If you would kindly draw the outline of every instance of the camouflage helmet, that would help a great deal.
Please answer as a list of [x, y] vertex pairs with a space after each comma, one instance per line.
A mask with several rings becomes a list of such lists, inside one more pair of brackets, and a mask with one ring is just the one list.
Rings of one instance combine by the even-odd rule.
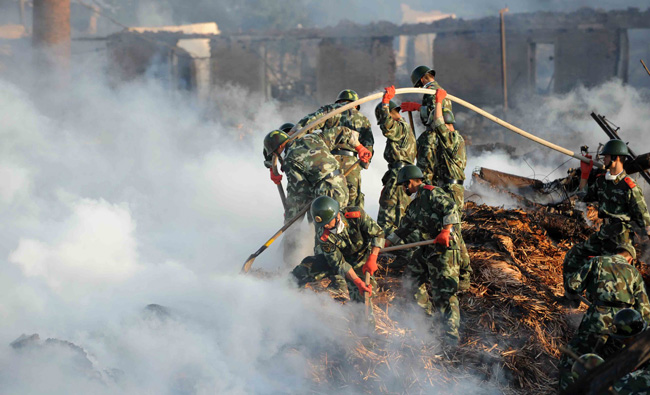
[[312, 202], [310, 210], [312, 217], [317, 228], [320, 228], [332, 221], [336, 217], [339, 212], [340, 208], [339, 203], [334, 199], [330, 197], [326, 196], [319, 196]]
[[572, 374], [577, 378], [582, 377], [590, 371], [594, 369], [605, 361], [601, 357], [596, 354], [591, 353], [587, 353], [580, 356], [578, 361], [575, 361], [571, 369]]
[[443, 115], [444, 121], [446, 124], [455, 124], [455, 118], [453, 113], [450, 109], [443, 107], [442, 111]]
[[636, 251], [635, 249], [631, 243], [622, 243], [617, 246], [616, 251], [616, 252], [620, 252], [624, 251], [630, 254], [632, 258], [632, 259], [636, 259]]
[[612, 139], [607, 142], [604, 146], [601, 152], [601, 155], [624, 156], [629, 156], [629, 151], [627, 145], [621, 140], [616, 139]]
[[428, 73], [432, 74], [434, 78], [435, 76], [435, 70], [423, 65], [416, 67], [412, 72], [410, 77], [414, 87], [422, 87], [422, 84], [420, 80], [422, 77]]
[[288, 134], [280, 130], [275, 130], [266, 135], [264, 139], [264, 149], [269, 155], [276, 151], [280, 145], [289, 139]]
[[414, 165], [406, 165], [398, 171], [397, 184], [400, 185], [412, 179], [423, 179], [424, 176], [420, 168]]
[[[383, 118], [383, 108], [382, 110], [383, 103], [381, 102], [376, 106], [375, 111], [375, 115], [378, 121]], [[397, 109], [398, 113], [401, 109], [401, 107], [391, 100], [388, 104], [389, 110], [389, 112], [394, 111], [392, 110]]]
[[286, 133], [289, 133], [291, 130], [295, 125], [295, 124], [288, 122], [283, 124], [277, 129]]
[[[356, 91], [349, 89], [347, 89], [340, 92], [337, 97], [336, 102], [343, 101], [347, 101], [351, 102], [359, 100], [359, 97]], [[357, 111], [358, 110], [360, 109], [360, 105], [356, 106]]]
[[647, 327], [647, 323], [643, 318], [640, 312], [630, 308], [626, 308], [617, 312], [613, 320], [612, 336], [616, 338], [626, 338], [635, 336], [644, 331]]

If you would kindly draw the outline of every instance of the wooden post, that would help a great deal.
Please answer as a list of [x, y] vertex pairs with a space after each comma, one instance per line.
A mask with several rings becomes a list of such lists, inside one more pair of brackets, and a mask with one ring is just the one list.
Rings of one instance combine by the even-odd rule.
[[506, 51], [505, 25], [504, 20], [504, 14], [510, 10], [508, 8], [504, 8], [499, 11], [500, 16], [501, 38], [502, 67], [503, 94], [504, 105], [504, 114], [508, 109], [507, 81]]

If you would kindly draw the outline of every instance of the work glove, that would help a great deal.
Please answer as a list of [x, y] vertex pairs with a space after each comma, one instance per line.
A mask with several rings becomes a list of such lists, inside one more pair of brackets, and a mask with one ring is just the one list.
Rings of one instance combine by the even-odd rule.
[[270, 171], [270, 177], [273, 182], [277, 185], [281, 184], [282, 176], [281, 174], [275, 175], [273, 171], [273, 169], [269, 169]]
[[362, 273], [364, 273], [369, 272], [371, 276], [374, 275], [375, 271], [378, 269], [377, 265], [377, 261], [378, 255], [376, 254], [371, 254], [362, 268]]
[[416, 102], [402, 102], [400, 106], [402, 112], [406, 112], [419, 111], [421, 106], [422, 105]]
[[434, 240], [435, 243], [440, 244], [446, 247], [450, 247], [450, 229], [443, 228], [436, 238]]
[[372, 156], [372, 153], [366, 148], [361, 144], [360, 144], [355, 147], [355, 149], [358, 154], [361, 161], [368, 164]]
[[353, 281], [357, 287], [359, 291], [362, 295], [366, 292], [368, 292], [370, 297], [371, 295], [372, 297], [372, 286], [370, 285], [366, 285], [362, 279], [358, 277]]
[[[580, 162], [581, 175], [581, 179], [587, 180], [593, 167], [593, 160], [591, 160], [587, 163], [583, 161]], [[585, 158], [586, 157], [590, 159], [593, 157], [589, 154], [585, 154]]]
[[442, 101], [446, 98], [447, 94], [447, 93], [444, 89], [440, 88], [439, 88], [436, 93], [435, 98], [435, 102], [438, 103], [442, 103]]
[[382, 103], [384, 104], [388, 104], [390, 101], [395, 95], [395, 87], [393, 86], [392, 86], [384, 88], [385, 92], [382, 99]]

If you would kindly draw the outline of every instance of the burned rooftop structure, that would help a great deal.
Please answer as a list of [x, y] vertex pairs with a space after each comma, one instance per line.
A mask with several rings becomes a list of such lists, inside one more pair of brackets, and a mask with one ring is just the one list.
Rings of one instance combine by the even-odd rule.
[[[579, 85], [595, 86], [615, 77], [627, 83], [632, 76], [629, 56], [642, 47], [650, 27], [650, 10], [629, 9], [605, 12], [591, 9], [583, 9], [570, 13], [543, 12], [522, 14], [507, 14], [503, 33], [507, 50], [504, 65], [502, 59], [500, 19], [496, 16], [473, 20], [449, 18], [427, 23], [397, 25], [386, 22], [359, 25], [343, 21], [336, 26], [320, 29], [304, 28], [282, 31], [209, 34], [178, 31], [125, 31], [111, 35], [108, 40], [112, 74], [119, 80], [130, 80], [143, 74], [155, 64], [158, 75], [170, 81], [170, 86], [205, 92], [216, 84], [232, 83], [281, 101], [309, 97], [321, 102], [329, 100], [337, 94], [341, 86], [351, 86], [362, 96], [388, 84], [409, 86], [408, 73], [419, 64], [432, 64], [447, 86], [461, 97], [471, 97], [475, 105], [500, 104], [503, 100], [502, 67], [507, 70], [506, 85], [511, 106], [516, 105], [514, 98], [522, 94], [567, 92]], [[203, 40], [209, 48], [208, 53], [192, 54], [180, 48], [179, 41]], [[204, 72], [207, 63], [209, 74]]]

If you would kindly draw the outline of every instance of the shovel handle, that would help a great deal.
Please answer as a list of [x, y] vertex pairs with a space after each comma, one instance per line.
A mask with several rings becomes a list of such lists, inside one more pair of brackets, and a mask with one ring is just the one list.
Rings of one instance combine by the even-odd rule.
[[[364, 300], [366, 316], [370, 315], [369, 314], [370, 300], [370, 293], [368, 292], [364, 292]], [[370, 281], [371, 277], [369, 272], [367, 270], [365, 273], [365, 282], [366, 286], [370, 285]]]

